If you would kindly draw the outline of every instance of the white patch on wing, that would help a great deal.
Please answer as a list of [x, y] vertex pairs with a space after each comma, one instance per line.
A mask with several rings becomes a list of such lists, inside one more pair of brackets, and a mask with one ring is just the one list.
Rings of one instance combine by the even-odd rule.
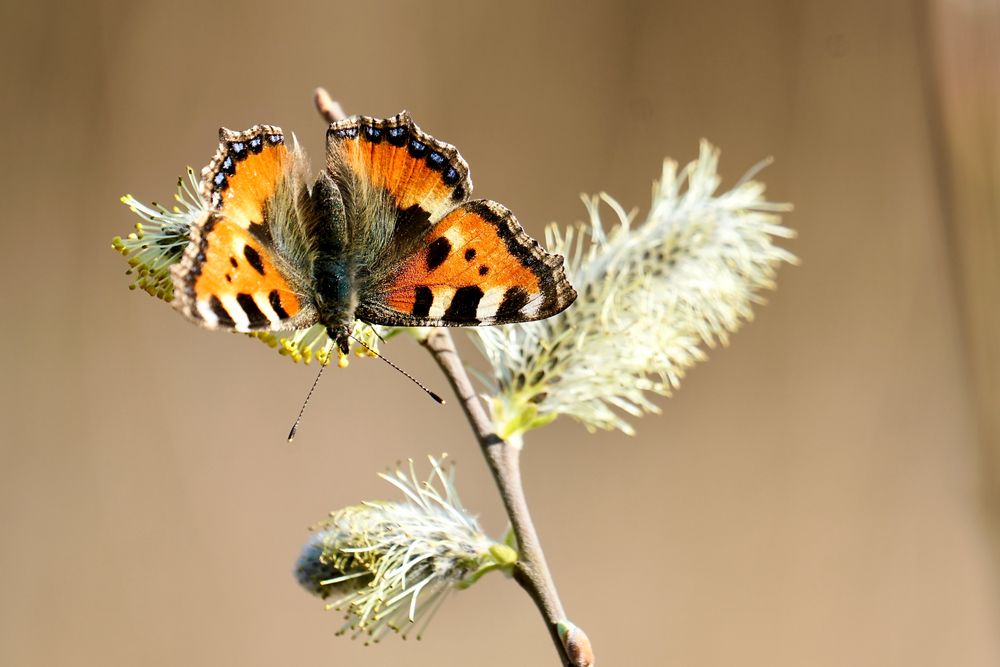
[[450, 305], [453, 299], [456, 289], [452, 287], [439, 287], [434, 290], [433, 297], [433, 301], [428, 313], [428, 319], [438, 319], [442, 318], [447, 309]]
[[270, 328], [273, 330], [277, 330], [280, 325], [280, 318], [272, 307], [266, 294], [260, 292], [254, 295], [254, 301], [260, 310], [270, 322]]
[[232, 295], [228, 295], [220, 299], [224, 307], [230, 315], [234, 322], [234, 330], [242, 332], [249, 332], [249, 319], [246, 313], [238, 302], [236, 296]]
[[491, 318], [495, 315], [501, 304], [507, 288], [503, 286], [487, 289], [477, 307], [476, 318], [482, 321]]
[[464, 245], [465, 239], [458, 225], [453, 225], [443, 232], [443, 237], [447, 238], [451, 245], [452, 249], [457, 249]]
[[208, 300], [198, 300], [196, 303], [196, 308], [203, 321], [210, 327], [215, 327], [218, 323], [218, 317], [212, 309]]

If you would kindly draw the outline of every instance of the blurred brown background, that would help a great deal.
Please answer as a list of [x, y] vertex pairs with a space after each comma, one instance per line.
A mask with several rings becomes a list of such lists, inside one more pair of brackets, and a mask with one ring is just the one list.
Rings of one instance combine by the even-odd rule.
[[[439, 408], [378, 362], [362, 360], [324, 379], [294, 447], [282, 441], [315, 370], [292, 365], [250, 339], [196, 330], [160, 302], [125, 289], [124, 263], [108, 243], [135, 222], [117, 196], [167, 201], [185, 164], [201, 168], [214, 152], [217, 127], [269, 122], [295, 132], [319, 166], [324, 130], [309, 101], [313, 86], [326, 85], [350, 112], [387, 116], [407, 107], [426, 130], [459, 146], [471, 166], [478, 194], [506, 202], [535, 236], [550, 219], [568, 223], [584, 217], [578, 193], [606, 190], [627, 206], [645, 207], [663, 156], [691, 160], [702, 136], [721, 147], [724, 188], [765, 155], [777, 160], [763, 175], [773, 199], [796, 204], [786, 222], [801, 233], [789, 246], [804, 264], [780, 270], [779, 289], [732, 345], [692, 371], [662, 414], [637, 420], [638, 436], [594, 435], [567, 420], [530, 435], [524, 461], [528, 494], [564, 603], [593, 640], [600, 665], [1000, 665], [996, 524], [997, 418], [997, 3], [834, 0], [542, 3], [173, 2], [13, 3], [2, 8], [4, 317], [0, 492], [0, 663], [7, 665], [554, 665], [555, 654], [533, 604], [513, 583], [496, 576], [449, 600], [420, 643], [388, 640], [370, 648], [333, 634], [341, 621], [295, 585], [290, 570], [308, 526], [334, 508], [391, 493], [374, 474], [398, 459], [448, 451], [459, 463], [459, 491], [494, 536], [506, 526], [496, 493], [456, 405]], [[390, 357], [437, 389], [446, 385], [421, 349], [402, 339], [387, 346]]]

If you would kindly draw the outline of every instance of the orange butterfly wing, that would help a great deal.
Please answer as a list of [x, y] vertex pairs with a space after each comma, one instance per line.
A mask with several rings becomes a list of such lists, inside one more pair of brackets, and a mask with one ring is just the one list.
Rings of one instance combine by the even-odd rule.
[[549, 254], [525, 233], [511, 212], [499, 203], [486, 200], [468, 201], [451, 210], [428, 232], [421, 249], [403, 262], [393, 276], [383, 295], [363, 302], [358, 308], [358, 318], [372, 323], [399, 326], [463, 326], [492, 325], [543, 319], [560, 313], [576, 299], [576, 292], [566, 279], [561, 256]]
[[[380, 243], [383, 228], [390, 231], [391, 240], [385, 253], [375, 252], [377, 280], [362, 288], [356, 316], [365, 322], [394, 326], [467, 326], [496, 324], [541, 319], [562, 312], [577, 296], [565, 277], [561, 257], [548, 254], [526, 234], [508, 209], [493, 201], [466, 201], [473, 188], [468, 167], [456, 148], [421, 131], [405, 111], [392, 118], [353, 117], [330, 125], [328, 132], [328, 167], [345, 194], [345, 202], [366, 243]], [[392, 218], [390, 223], [380, 228], [380, 218]], [[360, 255], [367, 248], [356, 248]]]
[[264, 125], [241, 132], [233, 132], [224, 128], [220, 130], [220, 145], [215, 157], [202, 173], [202, 194], [209, 206], [207, 213], [193, 228], [190, 241], [181, 260], [172, 270], [175, 293], [174, 305], [188, 318], [206, 327], [245, 331], [272, 330], [305, 326], [315, 321], [315, 313], [304, 297], [303, 281], [275, 251], [268, 219], [281, 196], [280, 189], [292, 186], [293, 165], [280, 128]]
[[433, 223], [439, 220], [456, 204], [465, 200], [473, 190], [468, 167], [454, 146], [437, 140], [421, 131], [404, 110], [394, 118], [382, 119], [360, 116], [331, 124], [327, 133], [329, 167], [339, 184], [346, 185], [349, 192], [361, 188], [386, 192], [403, 222]]

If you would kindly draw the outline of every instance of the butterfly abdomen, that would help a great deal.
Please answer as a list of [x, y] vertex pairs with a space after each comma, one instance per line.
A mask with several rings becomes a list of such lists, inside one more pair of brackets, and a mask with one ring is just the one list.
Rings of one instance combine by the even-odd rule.
[[353, 272], [347, 261], [333, 258], [319, 258], [314, 264], [315, 296], [320, 322], [329, 328], [352, 323], [357, 303], [357, 292], [354, 285]]

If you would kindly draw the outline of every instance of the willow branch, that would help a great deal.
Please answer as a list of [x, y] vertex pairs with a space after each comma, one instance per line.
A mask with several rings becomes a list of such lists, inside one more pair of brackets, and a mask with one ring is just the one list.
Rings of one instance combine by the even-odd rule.
[[474, 389], [448, 330], [441, 328], [432, 331], [423, 342], [449, 381], [471, 426], [497, 485], [517, 540], [519, 558], [514, 570], [514, 578], [535, 602], [544, 619], [564, 665], [570, 667], [576, 664], [569, 656], [559, 635], [559, 624], [565, 621], [566, 616], [547, 565], [541, 545], [530, 515], [523, 489], [519, 465], [520, 449], [499, 437], [492, 428], [492, 423]]
[[340, 104], [333, 99], [325, 88], [319, 87], [314, 90], [314, 104], [318, 112], [327, 122], [332, 123], [346, 119], [347, 116]]

